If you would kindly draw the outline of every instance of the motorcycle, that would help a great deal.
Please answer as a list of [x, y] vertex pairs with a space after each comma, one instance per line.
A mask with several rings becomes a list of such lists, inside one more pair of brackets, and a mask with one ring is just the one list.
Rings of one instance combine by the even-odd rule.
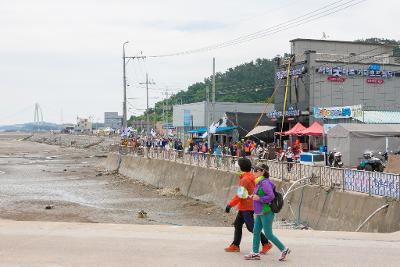
[[[380, 158], [376, 157], [375, 158], [372, 152], [367, 152], [363, 154], [364, 160], [361, 161], [357, 168], [359, 170], [372, 171], [379, 172], [383, 172], [385, 167], [384, 161]], [[387, 152], [383, 153], [378, 153], [383, 156], [384, 157], [382, 158], [387, 160]]]

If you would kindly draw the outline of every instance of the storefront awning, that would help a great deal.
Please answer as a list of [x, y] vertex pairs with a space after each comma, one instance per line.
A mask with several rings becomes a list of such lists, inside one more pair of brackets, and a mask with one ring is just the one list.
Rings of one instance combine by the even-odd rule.
[[257, 126], [249, 132], [245, 137], [247, 137], [258, 134], [268, 131], [275, 129], [277, 127], [271, 126]]

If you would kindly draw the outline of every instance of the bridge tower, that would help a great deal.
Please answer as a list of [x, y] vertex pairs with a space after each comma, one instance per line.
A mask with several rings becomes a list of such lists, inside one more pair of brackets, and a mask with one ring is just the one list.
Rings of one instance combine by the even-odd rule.
[[35, 103], [34, 120], [34, 126], [35, 124], [34, 130], [38, 131], [39, 130], [41, 125], [43, 125], [43, 113], [41, 108], [38, 103]]

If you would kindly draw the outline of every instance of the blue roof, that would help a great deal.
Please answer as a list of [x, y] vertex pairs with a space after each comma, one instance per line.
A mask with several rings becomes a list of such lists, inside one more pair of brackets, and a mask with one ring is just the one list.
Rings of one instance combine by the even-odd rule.
[[[216, 133], [218, 133], [230, 131], [234, 129], [238, 128], [238, 126], [226, 126], [224, 127], [220, 127], [216, 128]], [[188, 131], [188, 133], [196, 133], [201, 134], [207, 132], [207, 128], [203, 127], [205, 128], [200, 128]]]
[[238, 128], [238, 126], [227, 126], [225, 127], [219, 127], [216, 129], [216, 133], [223, 132], [231, 131], [232, 130]]
[[200, 133], [198, 134], [203, 133], [207, 132], [207, 128], [200, 128], [196, 129], [188, 131], [188, 133]]

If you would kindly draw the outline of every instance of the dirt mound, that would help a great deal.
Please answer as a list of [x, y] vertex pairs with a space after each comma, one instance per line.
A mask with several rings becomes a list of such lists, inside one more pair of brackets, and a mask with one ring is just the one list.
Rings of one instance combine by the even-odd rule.
[[180, 196], [181, 194], [180, 189], [178, 188], [171, 188], [165, 187], [167, 188], [162, 188], [157, 190], [158, 193], [162, 196]]

